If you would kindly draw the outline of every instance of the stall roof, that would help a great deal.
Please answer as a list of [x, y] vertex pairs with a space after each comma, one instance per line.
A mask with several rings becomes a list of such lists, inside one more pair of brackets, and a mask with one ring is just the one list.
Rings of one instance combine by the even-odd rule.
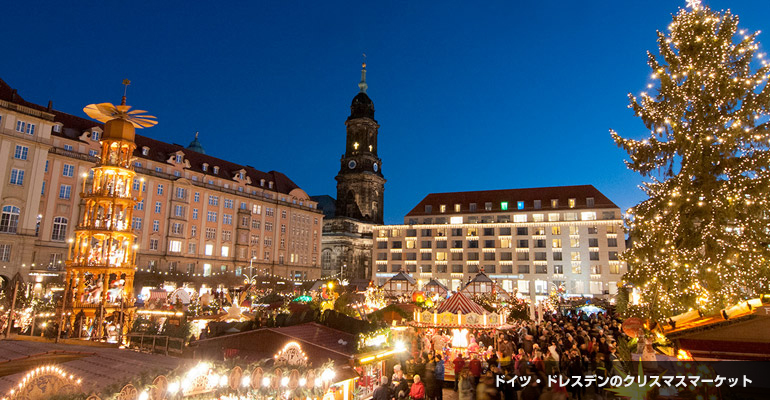
[[474, 313], [479, 314], [485, 314], [487, 311], [482, 307], [471, 300], [462, 293], [460, 292], [454, 294], [446, 300], [441, 303], [436, 311], [439, 313], [447, 312], [454, 313], [462, 312], [464, 314]]
[[403, 271], [401, 271], [389, 279], [387, 280], [390, 281], [406, 281], [413, 285], [416, 284], [416, 280], [410, 275], [409, 275]]
[[425, 286], [426, 287], [431, 286], [435, 286], [443, 290], [447, 292], [450, 290], [447, 287], [436, 280], [435, 279], [431, 279]]
[[196, 357], [219, 359], [225, 354], [229, 357], [238, 357], [253, 362], [272, 358], [277, 353], [288, 343], [293, 341], [298, 343], [314, 367], [317, 368], [329, 360], [333, 360], [337, 371], [337, 376], [341, 381], [358, 376], [350, 366], [350, 361], [354, 358], [356, 347], [356, 337], [351, 334], [334, 329], [315, 323], [307, 323], [288, 327], [274, 328], [266, 328], [201, 340], [190, 344], [194, 347]]

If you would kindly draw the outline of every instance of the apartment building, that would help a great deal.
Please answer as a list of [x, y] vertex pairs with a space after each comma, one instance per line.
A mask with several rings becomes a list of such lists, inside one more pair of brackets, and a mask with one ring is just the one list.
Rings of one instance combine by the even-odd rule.
[[[292, 279], [314, 279], [320, 277], [320, 245], [323, 214], [305, 192], [285, 175], [276, 171], [265, 172], [205, 154], [197, 139], [187, 147], [137, 135], [133, 166], [138, 175], [131, 189], [141, 201], [136, 205], [131, 223], [138, 236], [137, 268], [162, 273], [178, 273], [204, 276], [226, 271], [239, 274], [251, 266], [254, 272], [261, 270]], [[0, 172], [6, 181], [0, 188], [2, 214], [0, 220], [0, 276], [11, 277], [18, 271], [24, 273], [41, 270], [52, 272], [62, 271], [67, 254], [67, 242], [72, 236], [81, 212], [81, 192], [90, 179], [90, 170], [100, 155], [102, 124], [23, 100], [11, 87], [0, 79]]]
[[625, 248], [622, 217], [619, 207], [591, 185], [571, 186], [429, 194], [405, 216], [403, 225], [385, 225], [373, 227], [375, 239], [373, 275], [380, 285], [402, 270], [412, 275], [422, 287], [432, 278], [453, 290], [458, 290], [481, 270], [506, 290], [528, 295], [545, 296], [554, 288], [563, 285], [569, 295], [597, 296], [614, 294], [627, 265], [617, 257]]

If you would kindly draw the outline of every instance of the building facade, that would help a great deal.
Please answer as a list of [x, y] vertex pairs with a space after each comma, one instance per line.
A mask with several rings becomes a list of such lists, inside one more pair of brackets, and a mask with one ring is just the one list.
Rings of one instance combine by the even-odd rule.
[[[134, 208], [131, 224], [138, 237], [137, 267], [144, 270], [205, 276], [226, 271], [240, 274], [252, 267], [254, 272], [265, 271], [289, 279], [315, 279], [320, 277], [320, 249], [323, 214], [305, 192], [281, 172], [266, 172], [204, 154], [197, 137], [189, 148], [135, 135], [136, 148], [132, 163], [137, 175], [131, 186], [143, 198]], [[5, 155], [0, 162], [0, 171], [6, 180], [0, 187], [3, 214], [0, 223], [0, 276], [11, 277], [17, 272], [62, 271], [67, 253], [67, 244], [82, 213], [81, 191], [92, 181], [91, 170], [98, 160], [103, 126], [99, 123], [25, 101], [0, 79], [0, 154]]]
[[350, 108], [351, 112], [345, 123], [346, 127], [346, 138], [345, 151], [340, 160], [340, 169], [336, 177], [337, 185], [337, 195], [336, 199], [326, 195], [313, 197], [318, 201], [327, 217], [323, 227], [322, 252], [322, 276], [326, 277], [339, 275], [354, 279], [370, 279], [372, 246], [372, 227], [383, 222], [385, 179], [382, 172], [382, 161], [378, 156], [378, 135], [379, 125], [374, 118], [374, 106], [366, 91], [368, 87], [366, 80], [366, 66], [364, 63], [359, 84], [359, 93], [353, 98]]
[[627, 266], [617, 257], [625, 248], [623, 225], [620, 208], [591, 185], [429, 194], [405, 216], [404, 225], [380, 225], [373, 228], [375, 239], [373, 275], [379, 285], [402, 270], [412, 274], [421, 286], [434, 279], [452, 290], [458, 290], [481, 270], [507, 291], [529, 295], [546, 296], [555, 288], [563, 285], [568, 295], [598, 296], [614, 294]]

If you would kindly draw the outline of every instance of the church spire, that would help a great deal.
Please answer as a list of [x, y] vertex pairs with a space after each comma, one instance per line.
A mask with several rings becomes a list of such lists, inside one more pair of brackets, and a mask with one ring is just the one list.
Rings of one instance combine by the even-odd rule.
[[363, 56], [362, 69], [361, 76], [361, 80], [358, 85], [360, 89], [360, 93], [365, 93], [368, 88], [368, 86], [366, 82], [366, 56], [364, 52]]

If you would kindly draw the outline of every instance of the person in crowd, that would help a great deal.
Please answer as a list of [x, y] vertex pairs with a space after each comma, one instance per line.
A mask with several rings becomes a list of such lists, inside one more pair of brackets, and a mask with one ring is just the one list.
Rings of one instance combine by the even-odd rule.
[[372, 396], [372, 400], [392, 400], [391, 388], [388, 384], [388, 379], [385, 375], [380, 378], [380, 385], [373, 391]]
[[457, 392], [458, 388], [459, 382], [458, 378], [466, 363], [462, 356], [463, 355], [458, 351], [453, 362], [452, 360], [455, 380], [455, 384], [454, 387]]
[[441, 355], [436, 355], [435, 379], [437, 388], [436, 395], [436, 399], [443, 400], [443, 389], [445, 374], [445, 365]]
[[481, 363], [476, 354], [473, 354], [470, 361], [468, 365], [474, 385], [478, 385], [479, 379], [481, 376]]
[[470, 374], [468, 370], [462, 370], [462, 372], [456, 380], [458, 388], [458, 400], [474, 400], [474, 392], [475, 388], [471, 380]]
[[415, 400], [425, 400], [425, 387], [421, 379], [420, 375], [416, 374], [413, 377], [413, 383], [410, 389], [409, 393], [410, 399]]

